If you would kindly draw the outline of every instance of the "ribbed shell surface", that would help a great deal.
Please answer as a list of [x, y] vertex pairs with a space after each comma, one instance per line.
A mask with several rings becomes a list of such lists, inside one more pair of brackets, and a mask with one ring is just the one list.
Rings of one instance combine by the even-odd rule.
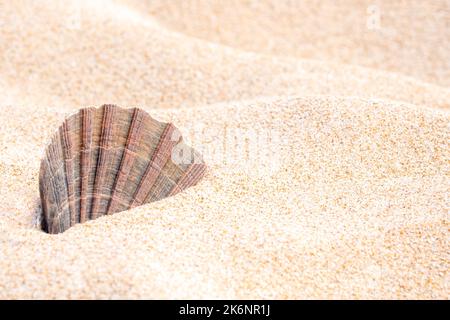
[[[125, 109], [112, 105], [105, 105], [99, 108], [86, 108], [67, 118], [54, 135], [46, 150], [41, 164], [39, 182], [43, 216], [43, 229], [49, 233], [61, 233], [75, 224], [128, 209], [173, 195], [197, 183], [205, 173], [206, 166], [201, 157], [196, 151], [184, 144], [181, 136], [173, 124], [158, 122], [141, 109]], [[172, 154], [178, 150], [182, 150], [182, 158]]]

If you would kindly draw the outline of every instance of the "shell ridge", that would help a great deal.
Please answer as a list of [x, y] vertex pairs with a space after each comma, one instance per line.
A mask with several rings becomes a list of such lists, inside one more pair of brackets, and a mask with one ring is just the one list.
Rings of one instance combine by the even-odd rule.
[[76, 222], [75, 202], [74, 187], [74, 174], [73, 157], [72, 153], [73, 143], [71, 138], [69, 124], [68, 119], [66, 119], [64, 123], [62, 128], [63, 132], [62, 136], [63, 140], [64, 157], [65, 161], [64, 160], [66, 179], [66, 183], [68, 195], [68, 202], [70, 214], [70, 226], [74, 226]]
[[193, 164], [196, 168], [193, 170], [194, 172], [191, 177], [187, 178], [185, 175], [185, 180], [186, 182], [183, 187], [183, 189], [189, 188], [190, 187], [196, 185], [205, 174], [206, 172], [206, 165], [202, 164]]
[[105, 105], [103, 108], [103, 112], [102, 129], [100, 141], [100, 145], [96, 169], [97, 167], [94, 185], [94, 190], [92, 206], [91, 211], [91, 218], [94, 219], [98, 217], [99, 211], [101, 186], [105, 178], [106, 172], [106, 167], [109, 161], [110, 153], [109, 155], [108, 144], [110, 143], [111, 139], [114, 115], [115, 111], [115, 107], [110, 105]]
[[[50, 177], [50, 184], [53, 188], [46, 188], [42, 183], [41, 193], [42, 205], [44, 221], [45, 221], [44, 225], [49, 233], [53, 230], [53, 224], [52, 220], [53, 220], [51, 216], [52, 212], [51, 208], [56, 206], [59, 213], [62, 209], [58, 201], [58, 189], [54, 178]], [[53, 194], [53, 203], [49, 203], [49, 199], [48, 194], [49, 192]]]
[[139, 109], [135, 108], [133, 114], [128, 133], [127, 140], [123, 153], [118, 173], [115, 180], [112, 190], [110, 202], [108, 206], [107, 214], [110, 214], [116, 212], [119, 202], [124, 203], [121, 200], [121, 195], [125, 184], [128, 178], [129, 174], [137, 156], [136, 152], [133, 151], [137, 149], [139, 144], [142, 133], [142, 127], [144, 115]]
[[89, 176], [91, 164], [91, 155], [92, 133], [92, 118], [93, 110], [89, 108], [81, 110], [82, 126], [82, 145], [80, 157], [81, 188], [80, 193], [80, 222], [85, 222], [87, 219], [87, 209]]
[[[52, 181], [54, 193], [56, 196], [55, 200], [56, 204], [56, 208], [55, 212], [51, 213], [52, 219], [56, 219], [52, 224], [52, 229], [57, 231], [65, 229], [65, 219], [61, 219], [60, 216], [67, 210], [66, 207], [67, 200], [69, 195], [67, 185], [65, 170], [65, 164], [63, 146], [63, 144], [60, 133], [56, 135], [56, 142], [49, 154], [51, 158], [48, 159], [50, 164], [54, 166], [54, 161], [60, 159], [61, 165], [56, 168], [54, 177]], [[68, 221], [68, 226], [70, 226], [70, 210], [69, 213], [66, 217]]]
[[166, 126], [154, 151], [148, 164], [145, 172], [143, 176], [140, 181], [133, 198], [130, 208], [132, 208], [142, 204], [147, 197], [150, 191], [152, 186], [158, 177], [164, 164], [168, 161], [170, 154], [167, 150], [171, 150], [175, 142], [172, 139], [172, 135], [176, 128], [170, 123], [166, 125]]
[[203, 164], [192, 163], [188, 168], [184, 174], [169, 193], [169, 197], [191, 186], [195, 185], [196, 182], [202, 177], [206, 170], [206, 166]]

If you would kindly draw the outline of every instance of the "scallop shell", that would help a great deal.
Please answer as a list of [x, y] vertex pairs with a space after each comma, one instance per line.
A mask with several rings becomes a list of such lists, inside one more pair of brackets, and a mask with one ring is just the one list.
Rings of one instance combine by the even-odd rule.
[[39, 184], [43, 215], [42, 226], [45, 231], [53, 234], [63, 232], [75, 224], [125, 210], [173, 195], [197, 183], [205, 173], [206, 166], [200, 154], [185, 144], [179, 132], [173, 124], [158, 122], [141, 109], [125, 109], [112, 105], [105, 105], [99, 108], [86, 108], [67, 118], [54, 135], [45, 152], [40, 169]]

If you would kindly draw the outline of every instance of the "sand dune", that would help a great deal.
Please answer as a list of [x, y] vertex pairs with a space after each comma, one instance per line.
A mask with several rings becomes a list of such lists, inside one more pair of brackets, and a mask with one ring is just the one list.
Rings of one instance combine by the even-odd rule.
[[[158, 107], [181, 107], [227, 101], [256, 98], [262, 96], [316, 94], [386, 98], [437, 107], [447, 108], [450, 94], [448, 89], [396, 74], [390, 74], [352, 66], [344, 66], [321, 61], [300, 60], [256, 54], [194, 39], [165, 29], [153, 19], [125, 5], [107, 1], [83, 2], [73, 1], [64, 6], [55, 6], [51, 0], [18, 2], [1, 9], [0, 18], [4, 23], [3, 34], [4, 47], [2, 51], [4, 59], [0, 71], [3, 78], [13, 83], [23, 100], [18, 104], [26, 104], [37, 97], [42, 105], [56, 105], [76, 107], [110, 101], [124, 105], [144, 105]], [[70, 23], [66, 17], [73, 11], [77, 22]]]
[[[54, 0], [0, 2], [0, 88], [4, 96], [0, 104], [0, 274], [0, 298], [437, 298], [448, 299], [448, 205], [450, 161], [448, 34], [448, 2], [440, 1], [431, 3], [379, 2], [383, 15], [381, 27], [374, 35], [368, 31], [364, 15], [368, 5], [357, 1], [339, 1], [341, 6], [323, 2], [267, 1], [197, 1], [66, 1], [64, 7]], [[39, 230], [39, 203], [38, 180], [40, 159], [49, 138], [67, 114], [85, 106], [97, 106], [110, 102], [125, 107], [139, 106], [159, 120], [174, 122], [195, 148], [203, 152], [209, 167], [207, 175], [198, 185], [170, 198], [72, 227], [64, 233], [51, 236]], [[412, 18], [404, 13], [412, 11], [417, 24], [407, 27]]]
[[448, 54], [450, 47], [448, 21], [450, 13], [450, 3], [445, 0], [425, 2], [419, 0], [401, 1], [340, 0], [331, 2], [316, 0], [305, 1], [291, 0], [270, 1], [212, 0], [176, 0], [168, 2], [164, 0], [149, 1], [131, 0], [117, 0], [150, 15], [171, 29], [195, 37], [254, 52], [262, 52], [279, 56], [326, 60], [349, 64], [356, 64], [413, 76], [426, 81], [446, 86], [450, 84], [450, 68]]

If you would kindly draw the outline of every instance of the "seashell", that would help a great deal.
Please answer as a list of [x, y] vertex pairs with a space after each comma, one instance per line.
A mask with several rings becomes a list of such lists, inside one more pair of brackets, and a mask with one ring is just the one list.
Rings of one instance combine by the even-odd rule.
[[46, 149], [40, 168], [39, 184], [43, 215], [42, 227], [46, 232], [54, 234], [63, 232], [75, 224], [125, 210], [173, 195], [197, 183], [205, 173], [206, 167], [200, 154], [185, 144], [179, 132], [173, 124], [159, 122], [140, 109], [125, 109], [112, 105], [105, 105], [99, 108], [86, 108], [67, 118], [54, 135]]

